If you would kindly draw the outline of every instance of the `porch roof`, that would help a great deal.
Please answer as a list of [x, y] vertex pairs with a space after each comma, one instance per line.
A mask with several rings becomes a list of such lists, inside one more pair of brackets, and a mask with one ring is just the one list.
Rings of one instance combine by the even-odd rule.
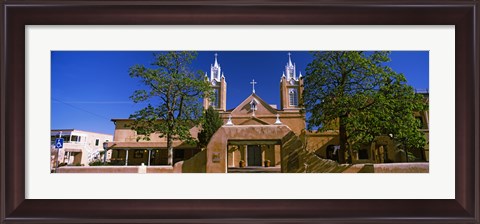
[[[167, 142], [109, 142], [108, 144], [108, 148], [111, 149], [139, 149], [137, 148], [146, 149], [152, 149], [167, 148]], [[196, 148], [196, 146], [195, 145], [191, 145], [184, 142], [178, 141], [174, 141], [173, 143], [173, 147], [176, 148]]]

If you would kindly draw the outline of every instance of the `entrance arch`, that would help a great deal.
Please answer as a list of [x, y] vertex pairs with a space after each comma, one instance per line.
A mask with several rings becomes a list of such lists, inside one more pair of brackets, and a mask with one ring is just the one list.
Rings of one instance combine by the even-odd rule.
[[281, 145], [281, 168], [282, 172], [291, 172], [300, 167], [300, 155], [304, 150], [303, 144], [297, 136], [292, 131], [288, 126], [284, 125], [242, 125], [238, 126], [222, 126], [212, 137], [206, 149], [206, 164], [205, 171], [208, 173], [227, 173], [227, 148], [230, 141], [278, 141]]
[[307, 151], [299, 137], [287, 126], [283, 125], [241, 125], [237, 126], [222, 126], [212, 137], [205, 150], [198, 153], [190, 159], [176, 164], [182, 164], [181, 172], [188, 173], [228, 173], [228, 162], [227, 158], [229, 142], [241, 144], [243, 142], [255, 143], [262, 144], [266, 141], [273, 142], [280, 145], [280, 168], [282, 173], [293, 173], [312, 172], [316, 173], [325, 172], [333, 173], [342, 172], [350, 166], [346, 164], [339, 164], [334, 161], [320, 158], [313, 153]]

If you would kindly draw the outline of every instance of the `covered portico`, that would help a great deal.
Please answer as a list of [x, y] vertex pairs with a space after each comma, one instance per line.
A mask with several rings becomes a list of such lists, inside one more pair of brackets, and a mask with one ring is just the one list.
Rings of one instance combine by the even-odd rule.
[[271, 167], [280, 166], [280, 150], [281, 140], [228, 140], [228, 146], [227, 163], [229, 168], [232, 167], [253, 167], [258, 166]]
[[[162, 142], [108, 142], [108, 150], [112, 150], [112, 154], [110, 163], [114, 165], [123, 165], [127, 166], [132, 165], [136, 165], [157, 166], [168, 165], [168, 153], [166, 143]], [[174, 142], [173, 146], [174, 148], [173, 158], [174, 163], [189, 158], [199, 151], [196, 147], [178, 142]]]

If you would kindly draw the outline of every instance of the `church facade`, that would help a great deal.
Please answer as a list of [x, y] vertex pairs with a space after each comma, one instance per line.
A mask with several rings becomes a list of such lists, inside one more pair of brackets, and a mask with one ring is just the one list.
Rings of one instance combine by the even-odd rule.
[[[224, 74], [220, 75], [221, 68], [216, 55], [214, 65], [211, 65], [210, 77], [206, 77], [214, 90], [215, 94], [212, 103], [208, 99], [204, 99], [204, 108], [211, 106], [219, 112], [226, 126], [259, 125], [286, 125], [298, 136], [303, 134], [305, 127], [305, 115], [302, 113], [299, 100], [303, 89], [303, 79], [301, 73], [297, 75], [296, 67], [289, 53], [289, 58], [284, 71], [280, 78], [280, 104], [278, 109], [276, 105], [270, 104], [264, 101], [255, 91], [255, 80], [252, 80], [252, 90], [251, 94], [233, 109], [226, 110], [226, 99], [227, 88], [226, 79]], [[256, 140], [244, 139], [242, 140], [230, 141], [227, 150], [228, 153], [227, 160], [228, 167], [269, 166], [280, 166], [281, 162], [281, 151], [279, 142], [267, 139], [263, 140]]]
[[[189, 145], [180, 141], [174, 141], [174, 163], [183, 162], [192, 166], [206, 166], [199, 170], [189, 167], [197, 172], [227, 172], [227, 168], [270, 167], [278, 168], [283, 172], [293, 172], [302, 171], [303, 163], [306, 170], [308, 166], [314, 167], [311, 161], [324, 160], [338, 160], [337, 153], [339, 143], [338, 130], [327, 131], [318, 133], [306, 131], [305, 115], [300, 106], [303, 92], [303, 78], [301, 72], [298, 72], [289, 52], [283, 74], [279, 74], [280, 80], [279, 92], [280, 96], [280, 102], [278, 106], [268, 103], [255, 93], [255, 86], [256, 82], [252, 79], [252, 93], [233, 109], [227, 109], [227, 76], [224, 75], [216, 54], [214, 62], [210, 67], [210, 74], [206, 73], [206, 79], [214, 90], [214, 98], [202, 100], [204, 108], [211, 106], [218, 111], [225, 125], [211, 138], [223, 142], [219, 150], [213, 149], [212, 140], [206, 149], [201, 149], [194, 145]], [[128, 128], [129, 119], [112, 119], [115, 125], [114, 141], [109, 143], [109, 147], [112, 151], [112, 163], [120, 165], [167, 165], [167, 158], [166, 139], [159, 138], [153, 135], [150, 141], [137, 141], [135, 131]], [[392, 140], [380, 136], [372, 145], [368, 145], [350, 155], [353, 163], [369, 163], [404, 162], [406, 158]], [[421, 113], [416, 115], [422, 119], [428, 137], [428, 113]], [[296, 148], [301, 148], [304, 152], [299, 153], [297, 149], [289, 151], [285, 135]], [[428, 162], [428, 151], [420, 150], [419, 156]], [[198, 127], [192, 127], [190, 132], [195, 138], [199, 131]], [[208, 167], [221, 167], [215, 170]]]

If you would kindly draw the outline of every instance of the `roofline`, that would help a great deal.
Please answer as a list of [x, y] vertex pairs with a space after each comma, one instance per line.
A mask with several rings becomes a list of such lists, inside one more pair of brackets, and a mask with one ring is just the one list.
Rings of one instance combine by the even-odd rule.
[[78, 129], [51, 129], [51, 132], [56, 131], [54, 132], [64, 131], [68, 132], [69, 130], [69, 132], [78, 131], [92, 133], [97, 134], [108, 135], [113, 137], [113, 134], [102, 133], [100, 132], [87, 131]]
[[231, 111], [229, 111], [230, 113], [234, 111], [238, 108], [243, 104], [247, 102], [247, 99], [251, 97], [256, 98], [262, 103], [265, 105], [266, 105], [265, 108], [270, 111], [276, 113], [278, 113], [279, 110], [275, 108], [274, 108], [259, 96], [255, 93], [253, 92], [249, 95], [239, 104]]

